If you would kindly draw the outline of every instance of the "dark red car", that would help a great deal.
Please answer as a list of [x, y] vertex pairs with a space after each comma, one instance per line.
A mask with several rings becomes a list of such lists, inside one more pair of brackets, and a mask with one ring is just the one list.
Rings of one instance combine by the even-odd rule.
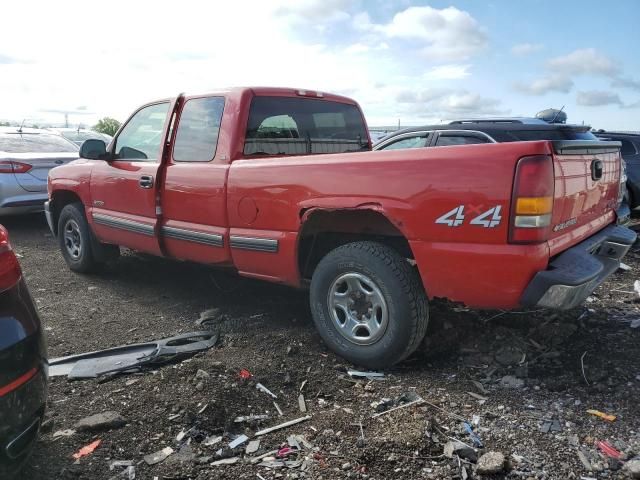
[[19, 263], [9, 243], [7, 230], [0, 225], [0, 479], [9, 479], [16, 475], [28, 457], [37, 438], [40, 425], [45, 411], [47, 387], [47, 371], [46, 348], [41, 323], [30, 294], [24, 281]]

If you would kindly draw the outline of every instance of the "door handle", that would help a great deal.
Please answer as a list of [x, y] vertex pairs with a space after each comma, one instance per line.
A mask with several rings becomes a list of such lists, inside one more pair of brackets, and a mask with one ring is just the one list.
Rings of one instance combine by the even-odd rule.
[[149, 175], [142, 175], [139, 180], [139, 184], [141, 188], [149, 189], [152, 188], [153, 184], [153, 176]]

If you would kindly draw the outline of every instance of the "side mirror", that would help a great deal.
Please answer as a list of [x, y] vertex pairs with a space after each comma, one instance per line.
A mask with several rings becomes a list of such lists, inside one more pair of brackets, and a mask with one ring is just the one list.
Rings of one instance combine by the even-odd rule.
[[98, 160], [102, 159], [106, 159], [107, 155], [106, 148], [106, 144], [103, 140], [95, 139], [88, 139], [82, 143], [79, 153], [81, 158]]

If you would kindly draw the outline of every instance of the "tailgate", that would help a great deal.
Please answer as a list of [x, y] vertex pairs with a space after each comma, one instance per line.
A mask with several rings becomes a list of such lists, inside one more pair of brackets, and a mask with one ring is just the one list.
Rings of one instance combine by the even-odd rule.
[[550, 252], [552, 256], [574, 245], [614, 221], [620, 190], [621, 163], [619, 142], [592, 141], [553, 141], [555, 189], [551, 224], [552, 230], [549, 240]]
[[66, 152], [59, 153], [9, 153], [6, 159], [24, 164], [30, 165], [31, 169], [24, 173], [14, 173], [17, 183], [25, 190], [31, 192], [47, 192], [47, 181], [49, 170], [57, 166], [62, 165], [79, 158], [78, 153]]

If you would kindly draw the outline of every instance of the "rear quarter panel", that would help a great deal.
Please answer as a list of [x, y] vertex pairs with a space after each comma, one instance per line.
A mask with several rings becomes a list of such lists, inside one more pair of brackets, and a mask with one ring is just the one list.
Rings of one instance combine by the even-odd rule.
[[[549, 251], [544, 247], [529, 248], [506, 246], [511, 192], [516, 162], [521, 156], [550, 153], [547, 142], [475, 145], [408, 150], [368, 152], [339, 155], [325, 155], [237, 160], [232, 163], [228, 183], [228, 214], [231, 231], [240, 230], [246, 235], [264, 236], [275, 232], [289, 239], [297, 239], [303, 212], [310, 208], [372, 208], [382, 212], [409, 240], [430, 298], [442, 296], [479, 306], [512, 306], [535, 271], [545, 267]], [[233, 257], [239, 270], [297, 285], [299, 281], [297, 269], [297, 242], [288, 240], [285, 248], [265, 259], [265, 253], [254, 253], [252, 258]], [[496, 206], [502, 207], [501, 221], [492, 228], [469, 224], [471, 219]], [[465, 220], [459, 227], [435, 223], [437, 219], [458, 206], [464, 206]], [[257, 212], [250, 222], [242, 212], [242, 206], [254, 202]], [[506, 288], [510, 294], [499, 302], [497, 297], [504, 294]], [[478, 285], [467, 285], [472, 278]]]

